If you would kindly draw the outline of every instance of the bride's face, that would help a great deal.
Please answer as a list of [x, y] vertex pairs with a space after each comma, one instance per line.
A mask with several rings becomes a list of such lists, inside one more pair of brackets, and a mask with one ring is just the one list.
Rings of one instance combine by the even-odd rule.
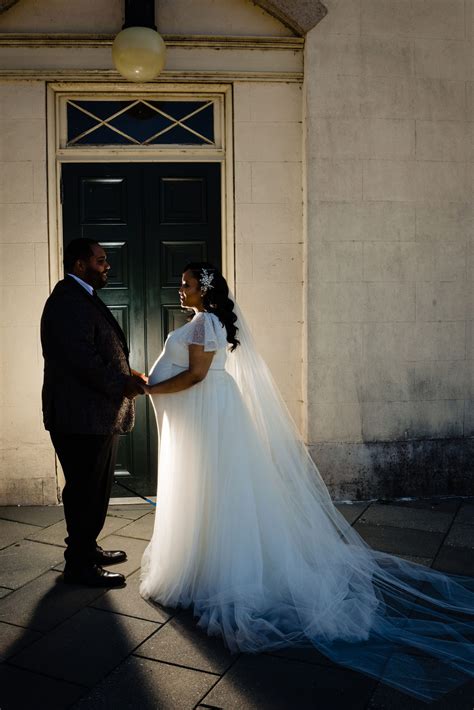
[[197, 310], [197, 311], [204, 310], [199, 281], [193, 276], [191, 271], [185, 271], [182, 276], [182, 283], [179, 292], [180, 301], [181, 307]]

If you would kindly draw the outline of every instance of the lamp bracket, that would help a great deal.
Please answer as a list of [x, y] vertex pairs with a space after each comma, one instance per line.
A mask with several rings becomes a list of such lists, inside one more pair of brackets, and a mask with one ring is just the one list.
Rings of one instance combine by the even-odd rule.
[[145, 27], [157, 30], [155, 23], [155, 4], [154, 0], [124, 0], [125, 20], [122, 29], [125, 29], [131, 27]]

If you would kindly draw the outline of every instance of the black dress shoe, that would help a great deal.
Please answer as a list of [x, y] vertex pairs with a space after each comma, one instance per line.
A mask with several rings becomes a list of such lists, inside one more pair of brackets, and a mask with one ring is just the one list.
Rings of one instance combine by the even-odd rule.
[[123, 574], [110, 572], [95, 564], [91, 567], [83, 569], [73, 569], [69, 570], [66, 568], [64, 572], [64, 583], [69, 584], [76, 584], [94, 587], [102, 587], [109, 588], [125, 586], [125, 578]]
[[94, 559], [95, 564], [104, 566], [116, 564], [121, 563], [127, 560], [127, 556], [125, 552], [120, 550], [104, 550], [100, 547], [96, 547], [96, 553]]

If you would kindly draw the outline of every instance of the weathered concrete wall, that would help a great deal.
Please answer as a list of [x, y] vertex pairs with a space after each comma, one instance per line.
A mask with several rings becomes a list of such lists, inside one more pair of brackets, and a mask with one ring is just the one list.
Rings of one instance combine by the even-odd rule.
[[474, 430], [472, 308], [473, 45], [473, 3], [460, 0], [327, 0], [328, 16], [307, 36], [305, 73], [308, 192], [308, 289], [307, 360], [308, 382], [307, 437], [323, 474], [336, 495], [357, 496], [472, 492], [471, 463], [465, 452]]
[[296, 423], [301, 427], [302, 403], [302, 359], [303, 255], [302, 232], [302, 89], [298, 83], [253, 83], [235, 82], [234, 87], [236, 270], [236, 292], [238, 300], [252, 327], [258, 347], [270, 367]]
[[0, 499], [3, 504], [51, 504], [57, 502], [54, 458], [48, 435], [43, 431], [40, 396], [42, 377], [42, 358], [39, 337], [39, 321], [43, 305], [49, 291], [46, 173], [45, 85], [41, 82], [12, 82], [0, 85], [0, 377]]

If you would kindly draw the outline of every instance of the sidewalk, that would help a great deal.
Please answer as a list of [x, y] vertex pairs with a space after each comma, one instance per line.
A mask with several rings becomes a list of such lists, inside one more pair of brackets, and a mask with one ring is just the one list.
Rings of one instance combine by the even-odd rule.
[[[264, 655], [231, 655], [217, 638], [210, 639], [196, 627], [191, 614], [158, 607], [143, 601], [138, 593], [140, 557], [152, 533], [154, 512], [151, 505], [111, 505], [101, 540], [104, 549], [126, 549], [129, 561], [111, 568], [128, 576], [126, 588], [110, 591], [61, 584], [65, 530], [62, 507], [0, 507], [0, 653], [4, 664], [0, 665], [0, 710], [57, 710], [71, 707], [80, 710], [181, 710], [205, 708], [272, 710], [418, 710], [474, 710], [474, 683], [450, 694], [432, 706], [421, 703], [354, 672], [336, 666], [315, 651], [288, 650]], [[371, 546], [447, 572], [474, 575], [474, 499], [452, 499], [338, 504], [338, 508]]]

